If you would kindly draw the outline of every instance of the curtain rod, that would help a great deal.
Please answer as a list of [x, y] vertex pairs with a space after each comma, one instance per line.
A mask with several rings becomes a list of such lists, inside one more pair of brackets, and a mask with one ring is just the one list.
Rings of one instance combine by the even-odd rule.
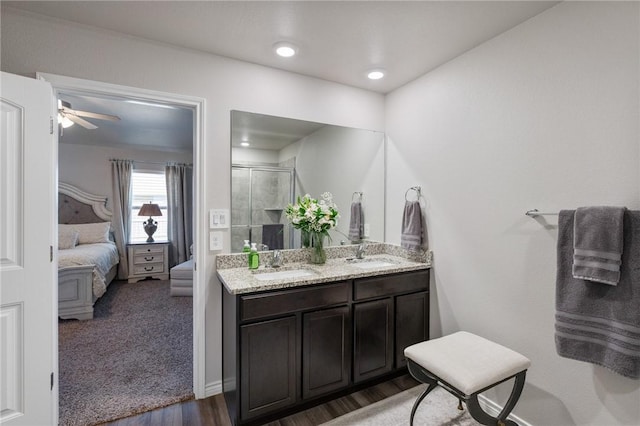
[[[148, 164], [159, 165], [166, 165], [170, 163], [175, 163], [180, 165], [184, 165], [192, 168], [192, 164], [188, 163], [182, 163], [169, 161], [165, 162], [155, 162], [143, 160], [130, 160], [134, 163]], [[113, 158], [109, 160], [112, 161], [116, 161], [119, 159], [113, 159]]]

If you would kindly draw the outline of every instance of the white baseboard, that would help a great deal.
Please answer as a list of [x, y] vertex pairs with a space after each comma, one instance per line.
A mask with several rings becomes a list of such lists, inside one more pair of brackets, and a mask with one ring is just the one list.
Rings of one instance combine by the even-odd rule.
[[222, 393], [222, 383], [219, 379], [219, 381], [208, 383], [205, 386], [205, 398], [218, 394]]
[[[490, 400], [483, 395], [479, 395], [478, 398], [481, 407], [489, 414], [495, 417], [500, 413], [503, 407]], [[520, 426], [534, 426], [520, 418], [512, 413], [507, 417], [517, 423]]]

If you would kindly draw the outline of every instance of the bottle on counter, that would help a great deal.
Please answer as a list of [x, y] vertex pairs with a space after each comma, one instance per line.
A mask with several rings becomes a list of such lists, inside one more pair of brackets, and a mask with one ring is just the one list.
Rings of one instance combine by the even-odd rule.
[[259, 255], [257, 251], [256, 243], [251, 243], [250, 251], [248, 257], [248, 263], [249, 269], [257, 269], [259, 266]]

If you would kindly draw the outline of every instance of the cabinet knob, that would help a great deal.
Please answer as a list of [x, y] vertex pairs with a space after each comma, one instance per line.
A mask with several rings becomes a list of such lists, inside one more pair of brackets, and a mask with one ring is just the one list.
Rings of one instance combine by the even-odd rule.
[[144, 256], [146, 257], [144, 257], [145, 261], [150, 261], [154, 260], [154, 256], [148, 257]]
[[152, 266], [150, 267], [144, 267], [145, 271], [150, 272], [148, 271], [153, 271], [154, 267]]

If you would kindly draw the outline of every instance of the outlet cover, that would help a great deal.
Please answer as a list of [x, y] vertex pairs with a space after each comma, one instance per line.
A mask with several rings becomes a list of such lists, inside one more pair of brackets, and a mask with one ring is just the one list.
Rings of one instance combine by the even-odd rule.
[[212, 251], [216, 251], [223, 250], [223, 233], [218, 231], [214, 231], [210, 232], [210, 250]]

